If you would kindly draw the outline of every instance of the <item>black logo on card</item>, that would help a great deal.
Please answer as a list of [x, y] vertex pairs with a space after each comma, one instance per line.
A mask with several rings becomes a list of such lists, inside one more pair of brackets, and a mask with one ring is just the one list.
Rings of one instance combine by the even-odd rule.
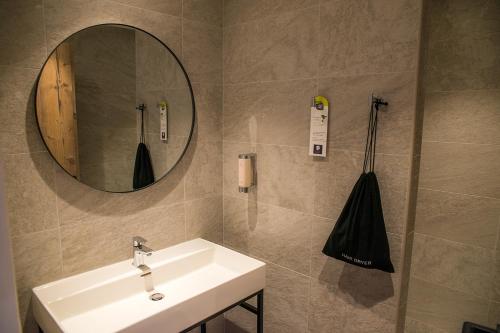
[[321, 145], [314, 145], [313, 150], [314, 150], [314, 154], [322, 154], [323, 146]]

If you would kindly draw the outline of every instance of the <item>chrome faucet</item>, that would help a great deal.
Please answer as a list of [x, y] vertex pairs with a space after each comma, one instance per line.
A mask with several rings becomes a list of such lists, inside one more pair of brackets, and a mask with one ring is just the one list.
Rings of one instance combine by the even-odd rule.
[[139, 268], [144, 265], [144, 256], [151, 256], [152, 254], [152, 249], [149, 248], [144, 245], [145, 242], [148, 242], [143, 238], [138, 236], [134, 236], [136, 237], [133, 237], [133, 263], [132, 263], [134, 266]]

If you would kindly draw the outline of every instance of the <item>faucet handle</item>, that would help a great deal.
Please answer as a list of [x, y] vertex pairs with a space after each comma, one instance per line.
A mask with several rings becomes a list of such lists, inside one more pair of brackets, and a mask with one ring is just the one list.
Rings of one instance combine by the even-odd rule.
[[142, 237], [138, 236], [134, 236], [133, 239], [133, 246], [135, 247], [139, 247], [144, 246], [142, 245], [148, 241]]

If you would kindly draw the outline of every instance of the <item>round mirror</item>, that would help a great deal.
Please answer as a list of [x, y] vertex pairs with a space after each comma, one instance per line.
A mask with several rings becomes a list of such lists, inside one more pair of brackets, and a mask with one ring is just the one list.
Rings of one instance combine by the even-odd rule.
[[80, 181], [96, 189], [113, 192], [127, 192], [137, 190], [152, 184], [166, 175], [181, 159], [191, 138], [194, 121], [194, 101], [191, 85], [184, 69], [176, 56], [165, 44], [147, 32], [126, 25], [104, 24], [87, 28], [72, 35], [62, 42], [51, 54], [44, 65], [39, 76], [36, 93], [36, 116], [41, 134], [50, 153], [63, 169]]

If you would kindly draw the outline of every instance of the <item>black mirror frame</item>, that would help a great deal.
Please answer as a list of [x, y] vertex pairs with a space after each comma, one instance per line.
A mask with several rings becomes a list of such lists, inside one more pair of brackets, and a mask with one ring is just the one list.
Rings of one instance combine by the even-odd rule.
[[53, 160], [57, 163], [57, 165], [67, 173], [71, 177], [77, 179], [67, 171], [57, 160], [52, 153], [43, 135], [37, 115], [37, 107], [38, 87], [41, 75], [49, 59], [60, 45], [75, 35], [81, 32], [95, 27], [106, 26], [114, 26], [123, 27], [143, 32], [157, 41], [167, 49], [177, 62], [181, 69], [186, 79], [191, 97], [192, 109], [192, 119], [190, 131], [186, 144], [178, 159], [166, 173], [152, 183], [146, 186], [128, 191], [110, 191], [103, 189], [94, 188], [79, 180], [78, 182], [93, 189], [110, 193], [130, 193], [142, 190], [154, 185], [162, 180], [175, 169], [186, 153], [192, 138], [195, 126], [196, 110], [193, 88], [188, 74], [183, 65], [175, 53], [161, 40], [152, 34], [140, 28], [125, 24], [115, 23], [104, 23], [86, 27], [71, 34], [58, 44], [50, 53], [44, 62], [36, 79], [34, 105], [35, 117], [38, 129], [43, 142]]

